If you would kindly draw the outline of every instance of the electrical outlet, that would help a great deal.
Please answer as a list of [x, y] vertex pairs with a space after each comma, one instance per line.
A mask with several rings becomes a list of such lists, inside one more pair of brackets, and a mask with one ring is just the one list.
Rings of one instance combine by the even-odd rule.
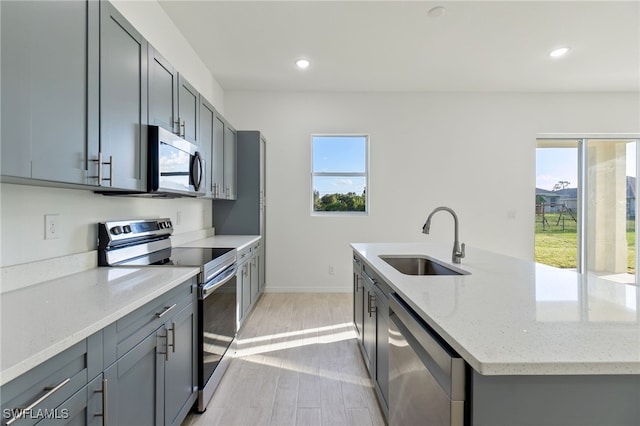
[[49, 214], [45, 216], [45, 240], [51, 239], [55, 239], [59, 238], [60, 234], [59, 221], [59, 215], [55, 214]]
[[176, 216], [176, 225], [181, 225], [182, 221], [182, 213], [181, 211], [177, 211]]
[[334, 275], [334, 268], [333, 266], [329, 266], [328, 271], [329, 275]]

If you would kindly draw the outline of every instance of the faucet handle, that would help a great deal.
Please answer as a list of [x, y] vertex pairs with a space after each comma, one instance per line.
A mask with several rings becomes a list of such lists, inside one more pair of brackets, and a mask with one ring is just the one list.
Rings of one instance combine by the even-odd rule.
[[460, 258], [464, 258], [465, 256], [465, 243], [461, 243], [461, 250], [458, 257]]

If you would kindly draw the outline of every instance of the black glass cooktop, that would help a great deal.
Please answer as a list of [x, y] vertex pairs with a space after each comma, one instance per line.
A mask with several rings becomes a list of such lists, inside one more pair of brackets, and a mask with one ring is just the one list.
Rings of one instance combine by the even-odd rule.
[[179, 266], [199, 267], [203, 266], [225, 254], [235, 249], [232, 248], [211, 248], [175, 247], [158, 251], [134, 258], [118, 264], [122, 266], [145, 266], [156, 265]]

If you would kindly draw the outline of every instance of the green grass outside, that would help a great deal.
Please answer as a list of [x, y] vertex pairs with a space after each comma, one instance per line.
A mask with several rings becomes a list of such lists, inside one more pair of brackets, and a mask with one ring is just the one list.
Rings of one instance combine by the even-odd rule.
[[[568, 215], [564, 215], [564, 223], [562, 219], [558, 222], [559, 214], [545, 214], [547, 222], [543, 228], [542, 219], [540, 215], [536, 215], [535, 234], [535, 260], [537, 262], [561, 268], [577, 268], [577, 223]], [[635, 222], [632, 220], [627, 222], [628, 262], [628, 273], [635, 273]]]

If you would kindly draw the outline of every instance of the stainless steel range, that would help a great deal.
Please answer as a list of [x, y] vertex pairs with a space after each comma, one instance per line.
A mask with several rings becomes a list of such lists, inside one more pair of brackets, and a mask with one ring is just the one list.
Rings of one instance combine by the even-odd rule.
[[210, 248], [172, 247], [170, 236], [174, 230], [170, 219], [162, 219], [112, 221], [98, 224], [98, 262], [100, 266], [183, 266], [200, 267], [198, 278], [198, 396], [197, 411], [203, 412], [217, 387], [235, 351], [237, 295], [236, 270], [236, 248]]

